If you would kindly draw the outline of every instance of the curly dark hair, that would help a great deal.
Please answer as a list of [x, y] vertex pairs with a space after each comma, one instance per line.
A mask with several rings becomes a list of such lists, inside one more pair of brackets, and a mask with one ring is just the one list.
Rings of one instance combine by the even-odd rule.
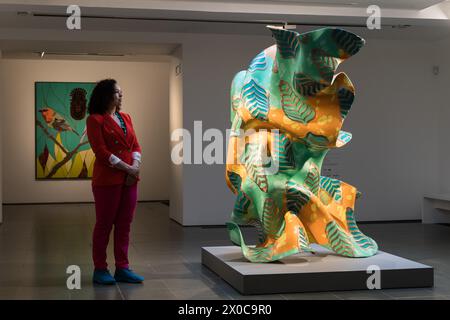
[[115, 90], [115, 86], [117, 82], [115, 79], [105, 79], [98, 82], [97, 83], [93, 90], [89, 101], [88, 110], [88, 114], [104, 114], [108, 109], [111, 102], [114, 98]]

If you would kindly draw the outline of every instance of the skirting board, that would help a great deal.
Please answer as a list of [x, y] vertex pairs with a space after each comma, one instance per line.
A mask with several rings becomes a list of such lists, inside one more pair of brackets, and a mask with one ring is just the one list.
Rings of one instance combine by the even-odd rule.
[[374, 271], [367, 271], [371, 265], [379, 268], [379, 279], [380, 289], [393, 288], [407, 288], [432, 287], [434, 280], [434, 271], [432, 267], [380, 251], [376, 255], [366, 258], [350, 258], [340, 256], [318, 245], [312, 245], [315, 254], [309, 253], [299, 254], [288, 257], [276, 262], [266, 263], [251, 263], [244, 258], [240, 248], [235, 246], [207, 247], [202, 247], [202, 264], [209, 268], [242, 294], [246, 295], [257, 294], [292, 293], [350, 290], [368, 290], [368, 279], [372, 276], [369, 282], [374, 284]]

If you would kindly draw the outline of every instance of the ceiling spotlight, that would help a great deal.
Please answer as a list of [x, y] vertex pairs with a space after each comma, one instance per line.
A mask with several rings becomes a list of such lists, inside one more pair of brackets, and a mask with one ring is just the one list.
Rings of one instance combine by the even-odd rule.
[[298, 27], [295, 25], [291, 25], [287, 23], [285, 23], [283, 27], [285, 30], [294, 30]]

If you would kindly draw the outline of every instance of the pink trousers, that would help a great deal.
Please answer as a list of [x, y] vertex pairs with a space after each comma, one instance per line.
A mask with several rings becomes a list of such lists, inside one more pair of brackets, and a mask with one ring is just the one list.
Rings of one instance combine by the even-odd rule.
[[96, 222], [93, 233], [93, 258], [95, 269], [107, 269], [107, 256], [106, 252], [112, 227], [114, 226], [114, 248], [115, 264], [116, 268], [129, 268], [128, 253], [130, 228], [137, 202], [137, 184], [130, 186], [121, 185], [107, 186], [92, 186], [95, 203], [96, 217]]

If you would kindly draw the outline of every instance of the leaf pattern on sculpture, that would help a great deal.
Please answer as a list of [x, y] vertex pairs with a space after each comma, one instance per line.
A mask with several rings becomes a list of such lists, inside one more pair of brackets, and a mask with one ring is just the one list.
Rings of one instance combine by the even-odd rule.
[[299, 227], [299, 246], [302, 251], [312, 251], [309, 245], [309, 241], [305, 230], [303, 227]]
[[338, 91], [338, 97], [340, 108], [340, 112], [343, 120], [344, 119], [345, 119], [353, 103], [354, 99], [354, 93], [351, 91], [345, 88], [340, 88]]
[[231, 102], [231, 104], [233, 112], [236, 112], [239, 107], [241, 103], [241, 99], [239, 98], [233, 98]]
[[352, 235], [354, 239], [361, 248], [368, 249], [377, 250], [377, 244], [369, 237], [368, 237], [361, 232], [357, 225], [355, 220], [353, 211], [351, 208], [347, 208], [346, 213], [347, 224], [350, 232]]
[[280, 228], [284, 221], [283, 217], [280, 213], [276, 207], [272, 198], [265, 198], [262, 217], [263, 224], [262, 222], [264, 232], [266, 235], [271, 237], [275, 240], [279, 238], [281, 232], [281, 228]]
[[[329, 149], [342, 147], [351, 140], [352, 134], [341, 130], [344, 119], [348, 114], [354, 100], [354, 86], [344, 73], [335, 74], [338, 65], [360, 49], [364, 42], [361, 38], [347, 31], [331, 28], [324, 28], [299, 35], [293, 31], [270, 27], [277, 44], [260, 52], [252, 59], [248, 68], [238, 73], [233, 79], [231, 91], [231, 104], [232, 126], [231, 141], [241, 147], [229, 150], [227, 158], [241, 161], [237, 164], [226, 164], [227, 182], [230, 189], [234, 191], [239, 188], [238, 195], [232, 215], [232, 222], [227, 223], [231, 241], [240, 246], [244, 256], [248, 261], [265, 263], [278, 260], [296, 253], [311, 251], [310, 243], [317, 243], [341, 255], [351, 257], [370, 257], [378, 251], [376, 242], [362, 233], [357, 227], [353, 212], [355, 200], [359, 193], [353, 186], [335, 179], [320, 176], [323, 159]], [[254, 246], [246, 246], [238, 224], [256, 226], [259, 242]], [[267, 130], [272, 131], [266, 136]]]
[[236, 113], [234, 117], [234, 118], [231, 129], [230, 136], [240, 136], [243, 122], [242, 123], [242, 118], [240, 117], [238, 113]]
[[258, 241], [260, 244], [264, 243], [266, 239], [266, 235], [264, 231], [263, 227], [260, 221], [255, 219], [254, 220], [250, 220], [250, 221], [248, 224], [255, 227], [258, 235]]
[[351, 141], [352, 137], [352, 134], [348, 132], [342, 131], [340, 131], [338, 135], [337, 141], [335, 145], [339, 147], [344, 145]]
[[296, 214], [300, 213], [303, 207], [309, 202], [310, 198], [310, 191], [292, 181], [288, 181], [286, 187], [286, 194], [287, 206], [288, 210], [293, 212]]
[[286, 116], [292, 120], [300, 122], [306, 124], [312, 120], [313, 120], [315, 116], [315, 112], [313, 107], [306, 103], [301, 101], [300, 97], [296, 93], [289, 84], [287, 81], [281, 80], [279, 85], [281, 97], [281, 104]]
[[273, 29], [271, 28], [272, 33], [276, 41], [278, 49], [278, 53], [280, 54], [282, 58], [286, 59], [295, 58], [300, 48], [300, 42], [298, 37], [298, 33], [291, 31], [287, 30]]
[[294, 87], [299, 94], [303, 96], [308, 97], [314, 96], [328, 86], [315, 80], [303, 73], [298, 72], [300, 73], [295, 73], [293, 79], [293, 83]]
[[354, 249], [354, 247], [350, 238], [335, 221], [330, 221], [326, 227], [326, 232], [330, 247], [337, 253], [344, 256], [353, 257], [356, 255]]
[[252, 261], [259, 262], [267, 262], [271, 261], [270, 252], [271, 254], [273, 245], [268, 245], [270, 246], [259, 248], [248, 248], [249, 250], [249, 257]]
[[348, 55], [352, 56], [356, 54], [360, 50], [364, 44], [364, 40], [352, 33], [339, 29], [334, 29], [330, 32], [332, 32], [332, 38], [336, 43], [339, 49], [345, 51]]
[[258, 70], [264, 70], [267, 68], [267, 64], [266, 57], [264, 52], [262, 52], [256, 56], [252, 61], [248, 69], [249, 72], [254, 72]]
[[317, 166], [313, 164], [311, 164], [309, 168], [308, 174], [306, 175], [305, 182], [306, 187], [314, 194], [317, 195], [319, 189], [320, 183], [320, 174], [319, 170]]
[[309, 132], [306, 137], [306, 140], [309, 146], [314, 150], [321, 150], [326, 149], [327, 146], [329, 142], [327, 138], [323, 136], [312, 134], [314, 133]]
[[229, 171], [227, 172], [229, 180], [237, 192], [238, 191], [241, 189], [242, 178], [236, 173]]
[[330, 56], [327, 52], [322, 49], [318, 48], [314, 48], [312, 51], [312, 59], [313, 63], [317, 69], [321, 77], [327, 84], [331, 84], [332, 78], [333, 80], [334, 73], [336, 69], [340, 62], [335, 58]]
[[274, 163], [278, 168], [279, 172], [283, 172], [287, 170], [293, 169], [295, 164], [294, 159], [292, 148], [292, 143], [286, 135], [282, 133], [274, 134], [273, 144], [272, 149], [273, 149], [272, 154], [272, 159]]
[[246, 193], [242, 191], [240, 191], [235, 202], [234, 209], [234, 214], [240, 217], [244, 216], [246, 214], [249, 207], [251, 203], [250, 199]]
[[249, 176], [258, 186], [263, 192], [268, 192], [268, 183], [267, 178], [265, 173], [264, 164], [262, 158], [265, 148], [261, 144], [248, 143], [245, 148], [245, 165], [247, 172]]
[[253, 117], [260, 120], [266, 120], [267, 118], [269, 107], [269, 100], [266, 92], [263, 87], [259, 86], [252, 78], [243, 88], [243, 93], [242, 95], [245, 102], [247, 108], [250, 112]]
[[324, 190], [332, 197], [337, 201], [340, 201], [342, 197], [341, 194], [341, 183], [339, 180], [328, 177], [322, 176], [320, 180], [320, 188]]

